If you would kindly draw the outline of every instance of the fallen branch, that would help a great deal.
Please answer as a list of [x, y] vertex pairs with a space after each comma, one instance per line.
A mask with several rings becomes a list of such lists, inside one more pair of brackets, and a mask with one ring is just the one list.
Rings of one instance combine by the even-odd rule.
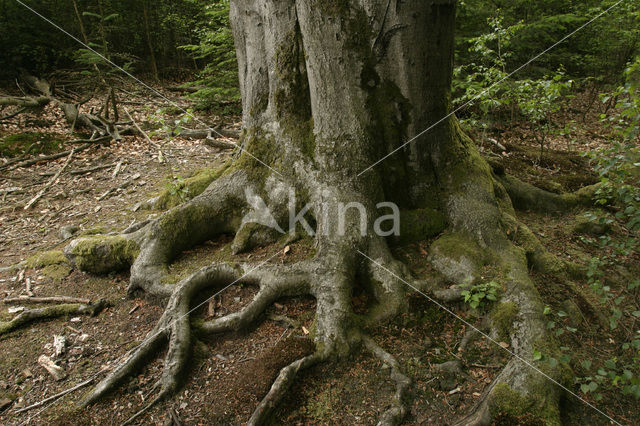
[[146, 139], [149, 144], [153, 146], [160, 151], [160, 146], [151, 140], [149, 136], [141, 129], [137, 123], [132, 117], [129, 112], [126, 108], [123, 108], [125, 113], [134, 126], [138, 132], [140, 134]]
[[4, 322], [0, 322], [0, 335], [6, 334], [32, 322], [42, 319], [52, 319], [67, 315], [87, 315], [94, 316], [107, 306], [107, 301], [103, 299], [93, 304], [66, 304], [49, 307], [26, 310], [22, 312], [10, 321]]
[[46, 398], [38, 402], [26, 407], [20, 409], [15, 411], [16, 415], [42, 406], [48, 403], [56, 400], [66, 395], [89, 385], [94, 382], [97, 377], [101, 374], [109, 370], [106, 368], [102, 368], [100, 371], [88, 379], [68, 389]]
[[3, 121], [8, 120], [18, 115], [27, 110], [27, 107], [24, 107], [20, 108], [15, 112], [0, 118], [0, 121]]
[[0, 106], [16, 106], [28, 108], [42, 107], [48, 104], [51, 100], [50, 98], [45, 96], [37, 97], [13, 97], [10, 96], [6, 97], [0, 97]]
[[[71, 175], [79, 175], [93, 172], [110, 168], [116, 165], [118, 163], [111, 163], [109, 164], [102, 165], [81, 169], [73, 170], [69, 171], [70, 176]], [[52, 176], [55, 174], [52, 172], [47, 172], [43, 173], [40, 173], [40, 176], [46, 177], [48, 176]]]
[[[72, 150], [69, 150], [54, 154], [46, 156], [38, 157], [23, 161], [18, 163], [6, 164], [0, 165], [0, 170], [3, 170], [9, 167], [19, 168], [22, 167], [27, 167], [40, 162], [45, 161], [49, 161], [61, 158], [69, 155]], [[94, 145], [93, 143], [88, 143], [73, 149], [75, 153], [79, 152], [88, 148]]]
[[22, 296], [12, 298], [6, 298], [1, 300], [1, 303], [6, 304], [47, 304], [51, 303], [68, 304], [83, 304], [87, 305], [91, 302], [89, 299], [69, 297], [65, 296], [39, 297]]
[[72, 159], [75, 152], [75, 148], [70, 150], [70, 152], [66, 162], [64, 164], [58, 171], [40, 191], [37, 195], [28, 202], [23, 209], [27, 210], [37, 203], [37, 202], [47, 191], [56, 181], [62, 173], [70, 164]]

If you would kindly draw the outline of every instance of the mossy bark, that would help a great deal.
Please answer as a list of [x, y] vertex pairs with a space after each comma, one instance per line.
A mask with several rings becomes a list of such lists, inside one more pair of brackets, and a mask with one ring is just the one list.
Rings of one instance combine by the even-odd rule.
[[[300, 370], [321, 362], [349, 355], [364, 346], [389, 366], [397, 390], [390, 408], [381, 417], [382, 424], [396, 424], [405, 414], [404, 395], [409, 383], [394, 358], [374, 343], [364, 330], [405, 312], [407, 284], [424, 288], [391, 253], [388, 239], [376, 234], [372, 223], [362, 224], [358, 209], [348, 209], [341, 220], [326, 214], [355, 201], [373, 218], [378, 203], [394, 201], [405, 213], [404, 237], [410, 239], [448, 229], [432, 246], [430, 260], [437, 271], [456, 284], [478, 281], [488, 265], [504, 287], [503, 308], [495, 310], [495, 331], [509, 341], [514, 356], [464, 422], [484, 423], [492, 416], [491, 403], [506, 385], [527, 401], [546, 400], [545, 409], [557, 417], [560, 388], [543, 380], [520, 360], [531, 360], [537, 343], [547, 338], [540, 298], [529, 276], [526, 250], [515, 245], [510, 236], [515, 212], [505, 186], [451, 116], [449, 99], [453, 62], [455, 4], [453, 0], [398, 2], [395, 6], [371, 0], [354, 1], [284, 0], [276, 2], [232, 1], [231, 20], [236, 43], [243, 105], [243, 151], [203, 193], [116, 239], [94, 244], [75, 242], [66, 253], [79, 259], [105, 245], [128, 248], [110, 261], [114, 267], [132, 261], [130, 291], [140, 289], [167, 302], [166, 314], [128, 361], [120, 366], [83, 401], [90, 404], [130, 376], [165, 342], [170, 343], [159, 393], [151, 404], [175, 391], [188, 359], [190, 338], [189, 305], [196, 293], [222, 287], [239, 279], [261, 288], [252, 302], [243, 310], [198, 326], [201, 332], [216, 333], [246, 328], [270, 303], [283, 296], [311, 294], [317, 301], [314, 335], [316, 351], [284, 368], [248, 423], [263, 423]], [[259, 195], [284, 230], [292, 191], [299, 207], [307, 202], [317, 250], [313, 258], [291, 266], [213, 264], [172, 285], [167, 280], [167, 264], [183, 250], [224, 233], [235, 234], [234, 253], [272, 238], [249, 219]], [[351, 301], [356, 282], [365, 285], [371, 300], [367, 315], [355, 313]], [[433, 291], [433, 297], [454, 300], [453, 296]], [[99, 258], [97, 272], [109, 263]], [[402, 144], [419, 134], [411, 144]], [[561, 373], [549, 371], [550, 378]]]

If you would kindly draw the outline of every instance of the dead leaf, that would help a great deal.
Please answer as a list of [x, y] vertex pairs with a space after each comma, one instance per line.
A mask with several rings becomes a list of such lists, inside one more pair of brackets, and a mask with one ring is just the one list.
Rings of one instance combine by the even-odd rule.
[[309, 330], [306, 327], [302, 326], [302, 330], [305, 335], [308, 335], [309, 334]]
[[288, 245], [284, 248], [283, 253], [285, 255], [291, 251], [290, 245], [289, 247]]

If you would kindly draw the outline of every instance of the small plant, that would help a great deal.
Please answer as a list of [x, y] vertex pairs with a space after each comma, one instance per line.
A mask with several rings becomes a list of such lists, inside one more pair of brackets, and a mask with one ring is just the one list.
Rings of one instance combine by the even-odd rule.
[[181, 133], [185, 125], [189, 123], [193, 120], [193, 109], [187, 109], [185, 113], [179, 115], [176, 119], [172, 120], [166, 119], [164, 115], [166, 111], [163, 109], [158, 109], [155, 113], [150, 115], [150, 120], [158, 125], [159, 127], [148, 134], [151, 136], [165, 136], [171, 139]]
[[171, 181], [166, 184], [166, 187], [170, 194], [179, 198], [180, 201], [183, 202], [187, 201], [190, 197], [190, 192], [189, 188], [185, 184], [185, 180], [181, 177], [177, 176]]
[[536, 140], [540, 146], [540, 160], [544, 153], [544, 148], [548, 137], [554, 129], [553, 115], [561, 110], [563, 106], [563, 99], [567, 99], [567, 96], [573, 84], [573, 80], [567, 80], [563, 70], [558, 70], [553, 74], [542, 79], [538, 80], [522, 80], [518, 81], [514, 91], [516, 102], [522, 114], [527, 120]]
[[497, 301], [499, 293], [502, 288], [500, 284], [494, 281], [471, 286], [466, 290], [462, 291], [465, 303], [467, 303], [474, 309], [476, 309], [486, 301], [490, 301], [492, 302]]

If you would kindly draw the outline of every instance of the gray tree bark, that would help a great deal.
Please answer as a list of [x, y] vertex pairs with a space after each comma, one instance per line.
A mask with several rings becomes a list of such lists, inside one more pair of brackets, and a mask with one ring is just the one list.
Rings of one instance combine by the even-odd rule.
[[[517, 221], [508, 189], [526, 190], [510, 181], [508, 188], [476, 151], [473, 143], [460, 129], [455, 117], [448, 118], [454, 43], [455, 2], [451, 0], [286, 0], [270, 1], [232, 0], [231, 17], [238, 58], [243, 107], [243, 150], [202, 195], [118, 236], [72, 242], [67, 251], [79, 266], [107, 265], [115, 259], [132, 263], [130, 291], [139, 289], [168, 302], [165, 315], [138, 350], [91, 393], [82, 403], [92, 403], [131, 375], [164, 341], [170, 344], [159, 393], [151, 404], [172, 394], [189, 357], [189, 302], [194, 295], [207, 289], [222, 287], [239, 278], [260, 288], [255, 300], [243, 310], [204, 324], [201, 330], [212, 333], [241, 329], [256, 319], [265, 308], [282, 296], [309, 294], [317, 298], [316, 352], [284, 368], [248, 423], [262, 424], [302, 369], [365, 349], [391, 366], [391, 379], [397, 387], [389, 408], [382, 416], [380, 424], [397, 424], [404, 419], [406, 392], [411, 380], [402, 373], [400, 364], [367, 335], [367, 327], [389, 320], [405, 310], [407, 284], [446, 301], [456, 300], [451, 291], [414, 279], [403, 264], [392, 257], [386, 238], [375, 235], [369, 223], [366, 235], [361, 235], [359, 215], [352, 209], [346, 218], [346, 233], [339, 233], [334, 218], [324, 216], [323, 211], [337, 211], [339, 203], [360, 202], [372, 215], [378, 202], [393, 201], [405, 210], [418, 210], [446, 217], [449, 229], [431, 245], [429, 260], [441, 278], [451, 283], [476, 282], [484, 266], [492, 265], [504, 291], [489, 316], [487, 334], [508, 343], [512, 357], [473, 410], [461, 419], [461, 424], [487, 424], [497, 415], [509, 415], [514, 421], [528, 413], [550, 423], [560, 423], [559, 401], [571, 375], [568, 366], [561, 363], [552, 368], [532, 359], [535, 350], [551, 354], [558, 350], [545, 328], [540, 297], [528, 274], [529, 266], [557, 272], [564, 264], [543, 250], [528, 229]], [[165, 266], [183, 250], [224, 233], [235, 232], [234, 251], [241, 251], [272, 240], [274, 234], [242, 219], [250, 209], [245, 193], [260, 194], [281, 224], [286, 224], [288, 190], [295, 190], [303, 204], [308, 201], [316, 230], [317, 255], [293, 266], [211, 265], [174, 286], [167, 283]], [[355, 314], [350, 300], [356, 281], [365, 283], [373, 301], [366, 314]], [[381, 163], [376, 162], [431, 125], [432, 129]], [[562, 198], [570, 204], [583, 198]]]

